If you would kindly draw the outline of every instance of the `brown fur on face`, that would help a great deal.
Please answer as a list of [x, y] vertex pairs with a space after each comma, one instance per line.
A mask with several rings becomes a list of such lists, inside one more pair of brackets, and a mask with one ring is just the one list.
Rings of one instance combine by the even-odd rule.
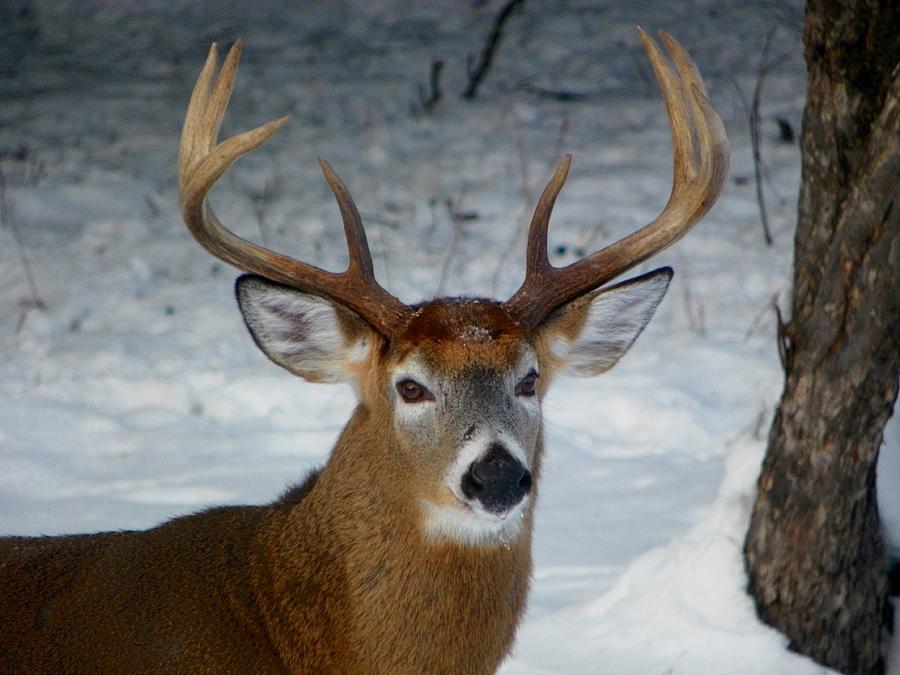
[[681, 237], [711, 205], [724, 183], [728, 143], [689, 58], [675, 41], [663, 34], [678, 76], [649, 37], [639, 31], [661, 86], [676, 139], [674, 196], [653, 223], [597, 254], [559, 270], [546, 256], [549, 218], [570, 166], [566, 155], [539, 200], [528, 236], [525, 282], [505, 304], [475, 299], [443, 299], [410, 308], [377, 284], [361, 218], [346, 187], [324, 159], [319, 161], [343, 219], [350, 263], [343, 273], [331, 273], [251, 243], [233, 234], [215, 218], [207, 203], [207, 192], [236, 159], [259, 146], [287, 121], [285, 117], [217, 144], [219, 128], [234, 82], [241, 44], [233, 46], [220, 70], [214, 44], [191, 96], [178, 156], [182, 214], [193, 236], [215, 256], [248, 272], [237, 283], [238, 301], [253, 338], [271, 361], [312, 382], [351, 381], [361, 400], [321, 473], [270, 506], [214, 510], [171, 522], [147, 532], [0, 541], [0, 620], [15, 627], [0, 634], [0, 667], [27, 672], [83, 671], [365, 673], [491, 673], [509, 651], [528, 591], [533, 495], [530, 468], [536, 480], [543, 443], [539, 401], [555, 369], [592, 376], [612, 367], [642, 330], [665, 292], [671, 270], [658, 270], [584, 300], [592, 290]]
[[[530, 509], [522, 535], [506, 546], [474, 547], [425, 539], [421, 527], [421, 476], [399, 450], [385, 415], [391, 414], [384, 374], [388, 366], [413, 353], [449, 376], [481, 363], [503, 370], [520, 357], [522, 337], [496, 303], [466, 300], [424, 305], [402, 339], [390, 344], [375, 335], [367, 357], [357, 367], [366, 383], [360, 387], [362, 401], [338, 441], [325, 468], [305, 486], [269, 506], [215, 510], [181, 518], [149, 531], [32, 539], [0, 539], [0, 621], [11, 628], [0, 633], [0, 671], [37, 673], [101, 671], [140, 672], [449, 673], [493, 673], [511, 646], [525, 602], [530, 574]], [[340, 313], [343, 331], [354, 337], [364, 328], [354, 317]]]
[[503, 344], [519, 343], [523, 335], [517, 323], [498, 302], [490, 299], [461, 297], [437, 299], [427, 302], [415, 307], [412, 319], [398, 342], [419, 345], [426, 343], [442, 344], [446, 348], [450, 342], [459, 345], [492, 342]]
[[[538, 471], [539, 405], [531, 405], [532, 417], [524, 414], [515, 394], [518, 379], [539, 368], [532, 350], [520, 329], [498, 302], [476, 298], [452, 298], [432, 301], [416, 307], [413, 319], [400, 336], [376, 351], [363, 376], [366, 380], [362, 401], [394, 428], [395, 451], [413, 471], [417, 499], [435, 506], [466, 511], [468, 507], [460, 504], [459, 483], [448, 476], [452, 463], [464, 461], [463, 448], [475, 435], [485, 440], [480, 454], [486, 453], [491, 439], [519, 450], [521, 460], [533, 475]], [[395, 392], [395, 383], [409, 378], [426, 387], [435, 387], [431, 403], [407, 405]], [[455, 496], [450, 485], [458, 487]]]
[[[436, 371], [449, 374], [466, 365], [480, 362], [493, 364], [500, 368], [510, 368], [520, 354], [523, 334], [515, 322], [497, 301], [478, 298], [444, 298], [430, 301], [415, 307], [413, 317], [399, 338], [389, 342], [382, 337], [380, 347], [372, 350], [372, 358], [362, 376], [366, 379], [375, 379], [374, 388], [380, 388], [385, 384], [378, 376], [406, 358], [414, 351]], [[378, 398], [378, 391], [372, 391], [372, 400]], [[354, 331], [359, 328], [347, 328]]]
[[[361, 400], [322, 470], [269, 506], [220, 508], [181, 518], [147, 531], [59, 537], [0, 538], [0, 673], [99, 672], [260, 673], [492, 673], [510, 650], [525, 604], [531, 568], [531, 535], [542, 448], [539, 400], [563, 359], [554, 352], [554, 341], [577, 341], [594, 297], [571, 302], [531, 334], [524, 334], [498, 303], [489, 300], [451, 299], [423, 303], [400, 336], [388, 341], [351, 313], [337, 307], [322, 316], [322, 302], [294, 299], [273, 286], [268, 306], [275, 315], [275, 346], [269, 352], [308, 379], [345, 375], [354, 381]], [[520, 528], [470, 540], [451, 529], [434, 529], [425, 502], [443, 512], [468, 514], [447, 485], [448, 466], [466, 467], [465, 451], [497, 440], [512, 448], [516, 442], [533, 475], [535, 488], [521, 506]], [[410, 375], [427, 379], [435, 398], [423, 408], [399, 400], [396, 379]], [[303, 341], [325, 335], [311, 370], [289, 341], [291, 325], [301, 326]], [[518, 398], [515, 385], [529, 367], [539, 372], [537, 397]], [[281, 314], [294, 305], [321, 313], [315, 321], [283, 322]], [[628, 286], [598, 315], [615, 321], [617, 302], [631, 303]], [[266, 293], [266, 286], [254, 279], [250, 291]], [[287, 353], [275, 351], [288, 338]]]

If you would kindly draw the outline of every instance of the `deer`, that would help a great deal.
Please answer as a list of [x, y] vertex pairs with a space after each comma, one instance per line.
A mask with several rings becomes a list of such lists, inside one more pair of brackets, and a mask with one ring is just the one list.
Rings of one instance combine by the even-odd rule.
[[664, 296], [673, 273], [667, 266], [609, 285], [611, 281], [681, 238], [706, 214], [721, 193], [728, 167], [728, 141], [695, 64], [676, 40], [662, 31], [667, 57], [654, 39], [637, 29], [664, 99], [672, 134], [674, 175], [670, 198], [658, 217], [615, 243], [561, 268], [549, 263], [547, 239], [551, 211], [569, 173], [571, 157], [564, 155], [538, 201], [527, 236], [524, 282], [508, 300], [451, 296], [407, 306], [378, 284], [360, 215], [346, 186], [323, 158], [318, 160], [342, 217], [350, 261], [345, 272], [330, 272], [241, 239], [221, 223], [208, 202], [208, 191], [236, 160], [264, 143], [288, 121], [284, 117], [218, 143], [219, 131], [234, 84], [242, 44], [235, 43], [219, 68], [217, 46], [213, 43], [191, 96], [180, 141], [178, 172], [183, 220], [194, 238], [214, 256], [244, 272], [235, 283], [237, 303], [254, 342], [271, 361], [308, 382], [350, 382], [359, 401], [324, 465], [270, 504], [219, 507], [176, 518], [148, 530], [47, 537], [7, 537], [0, 540], [0, 671], [7, 673], [472, 673], [494, 673], [510, 652], [525, 608], [531, 574], [531, 543], [544, 447], [541, 402], [556, 375], [593, 376], [612, 368], [642, 332]]

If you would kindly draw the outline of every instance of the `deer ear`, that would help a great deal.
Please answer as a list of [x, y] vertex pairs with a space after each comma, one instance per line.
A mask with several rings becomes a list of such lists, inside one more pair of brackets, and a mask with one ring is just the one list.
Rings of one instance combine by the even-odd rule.
[[343, 382], [352, 380], [354, 367], [362, 362], [375, 338], [375, 333], [366, 322], [353, 313], [327, 300], [275, 283], [256, 275], [244, 275], [238, 278], [235, 288], [238, 303], [245, 322], [256, 344], [272, 361], [304, 379], [314, 382]]
[[556, 310], [538, 329], [541, 339], [548, 348], [557, 368], [569, 375], [582, 376], [593, 376], [608, 370], [625, 354], [650, 320], [666, 292], [673, 273], [672, 268], [664, 267], [613, 286], [584, 295]]

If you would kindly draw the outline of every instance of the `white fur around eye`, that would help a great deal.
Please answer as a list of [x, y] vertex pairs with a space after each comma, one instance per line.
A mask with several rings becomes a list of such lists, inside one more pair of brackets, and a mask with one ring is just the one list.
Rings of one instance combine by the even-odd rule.
[[[509, 381], [509, 385], [514, 393], [520, 382], [533, 371], [540, 379], [540, 373], [538, 361], [534, 352], [530, 347], [526, 347], [515, 370], [515, 376]], [[530, 417], [539, 414], [540, 410], [540, 398], [537, 392], [533, 396], [515, 395], [515, 398]]]
[[531, 396], [518, 396], [517, 399], [522, 407], [531, 418], [540, 413], [540, 399], [538, 394]]
[[429, 391], [434, 397], [438, 396], [430, 381], [430, 377], [420, 365], [414, 361], [409, 361], [391, 375], [392, 395], [395, 401], [395, 415], [398, 422], [403, 426], [410, 428], [421, 425], [434, 414], [436, 400], [425, 400], [413, 402], [406, 402], [397, 390], [397, 385], [401, 382], [408, 379], [412, 380]]

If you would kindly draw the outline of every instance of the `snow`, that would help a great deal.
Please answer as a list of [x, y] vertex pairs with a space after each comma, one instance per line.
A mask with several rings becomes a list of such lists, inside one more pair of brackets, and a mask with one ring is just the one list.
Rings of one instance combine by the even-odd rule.
[[[711, 673], [715, 672], [816, 674], [828, 671], [803, 658], [784, 652], [784, 638], [774, 630], [759, 627], [750, 599], [744, 592], [741, 547], [752, 499], [754, 477], [762, 457], [760, 444], [743, 442], [732, 450], [717, 498], [706, 515], [682, 535], [666, 545], [652, 549], [631, 562], [609, 591], [598, 597], [564, 608], [546, 619], [527, 623], [519, 635], [519, 655], [524, 664], [511, 664], [508, 673], [595, 672], [599, 661], [603, 672], [618, 673], [660, 672]], [[548, 641], [556, 647], [549, 659], [544, 643]]]
[[[662, 3], [567, 2], [530, 4], [512, 20], [478, 101], [461, 102], [467, 56], [478, 54], [497, 5], [432, 0], [411, 7], [387, 0], [313, 4], [291, 9], [276, 1], [200, 3], [11, 0], [0, 11], [0, 148], [9, 210], [20, 229], [45, 310], [28, 309], [29, 290], [8, 223], [0, 230], [0, 532], [38, 534], [144, 527], [215, 503], [265, 503], [324, 459], [355, 401], [348, 387], [307, 384], [280, 371], [255, 349], [231, 296], [234, 273], [193, 244], [178, 216], [175, 165], [181, 116], [210, 41], [244, 38], [244, 60], [223, 132], [229, 135], [290, 113], [292, 121], [262, 149], [239, 162], [212, 194], [217, 213], [239, 234], [331, 270], [347, 264], [336, 208], [314, 158], [326, 155], [355, 195], [366, 223], [379, 279], [405, 302], [418, 302], [436, 293], [507, 296], [519, 285], [524, 264], [524, 226], [560, 154], [572, 151], [575, 163], [555, 209], [549, 242], [554, 264], [564, 265], [651, 220], [666, 201], [670, 184], [669, 135], [662, 106], [632, 27], [666, 28], [694, 55], [724, 121], [733, 147], [730, 179], [718, 204], [693, 232], [634, 274], [668, 263], [677, 270], [667, 297], [629, 355], [600, 378], [560, 380], [545, 402], [548, 453], [538, 507], [533, 591], [515, 649], [502, 673], [820, 673], [826, 670], [787, 651], [785, 638], [756, 621], [739, 556], [768, 427], [782, 385], [770, 302], [787, 305], [799, 169], [798, 146], [777, 142], [776, 115], [798, 130], [804, 86], [799, 3]], [[771, 27], [778, 66], [767, 78], [763, 95], [763, 147], [774, 248], [762, 244], [745, 112], [735, 86], [751, 92], [762, 42]], [[886, 530], [900, 555], [900, 423], [890, 422], [878, 477]], [[435, 58], [444, 59], [443, 100], [431, 114], [422, 113], [420, 93]], [[583, 101], [562, 103], [528, 93], [526, 85], [588, 93]], [[890, 670], [900, 673], [899, 643]], [[8, 158], [23, 147], [26, 160]]]

